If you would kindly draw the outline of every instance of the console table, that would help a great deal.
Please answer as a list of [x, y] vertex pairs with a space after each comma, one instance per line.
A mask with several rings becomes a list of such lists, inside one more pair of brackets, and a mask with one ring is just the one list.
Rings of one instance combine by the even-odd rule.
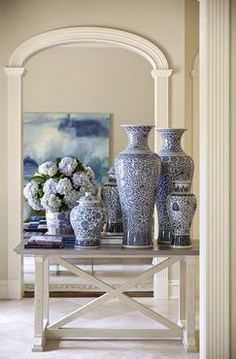
[[[152, 249], [131, 249], [123, 248], [119, 245], [105, 245], [98, 249], [38, 249], [24, 249], [25, 240], [15, 248], [15, 252], [21, 255], [26, 255], [33, 256], [35, 261], [35, 288], [34, 311], [34, 339], [32, 351], [43, 351], [46, 343], [46, 339], [55, 340], [63, 339], [98, 340], [156, 340], [160, 339], [182, 340], [184, 346], [187, 351], [196, 351], [195, 330], [195, 300], [196, 259], [199, 254], [199, 241], [193, 241], [193, 248], [189, 249], [176, 249], [165, 247], [161, 248], [155, 247]], [[99, 297], [52, 323], [49, 320], [49, 259], [57, 263], [76, 275], [85, 279], [91, 284], [95, 285], [99, 290], [106, 293]], [[127, 296], [125, 292], [134, 285], [172, 265], [180, 260], [180, 292], [178, 316], [178, 325], [155, 311]], [[65, 328], [64, 326], [77, 318], [81, 315], [99, 306], [112, 298], [117, 298], [122, 302], [134, 308], [165, 327], [165, 329], [144, 329], [140, 328], [134, 329], [75, 328]], [[87, 273], [78, 266], [71, 263], [70, 258], [87, 258], [91, 259], [100, 258], [152, 258], [154, 257], [164, 257], [163, 261], [144, 271], [136, 277], [128, 280], [123, 284], [116, 288], [114, 288], [92, 274]]]

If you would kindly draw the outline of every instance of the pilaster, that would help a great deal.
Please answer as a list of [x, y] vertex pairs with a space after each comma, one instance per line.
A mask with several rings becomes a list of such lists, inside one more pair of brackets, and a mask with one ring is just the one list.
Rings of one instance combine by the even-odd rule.
[[200, 358], [215, 359], [229, 358], [229, 0], [200, 0], [200, 7], [200, 164], [201, 168], [200, 175], [200, 278], [201, 285], [200, 306]]

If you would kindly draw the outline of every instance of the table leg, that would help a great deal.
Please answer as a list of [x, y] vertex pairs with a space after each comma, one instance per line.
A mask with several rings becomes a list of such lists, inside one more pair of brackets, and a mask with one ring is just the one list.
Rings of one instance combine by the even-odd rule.
[[185, 326], [183, 332], [183, 342], [186, 352], [197, 352], [195, 333], [195, 321], [196, 287], [196, 258], [193, 256], [185, 256], [186, 270], [186, 319]]
[[179, 298], [178, 315], [179, 325], [185, 327], [186, 325], [186, 264], [184, 259], [182, 258], [181, 257], [180, 264], [179, 284]]
[[45, 333], [45, 329], [47, 325], [48, 319], [48, 259], [43, 256], [35, 256], [35, 281], [34, 304], [34, 342], [33, 346], [32, 351], [36, 352], [39, 351], [43, 351], [45, 344], [46, 340]]

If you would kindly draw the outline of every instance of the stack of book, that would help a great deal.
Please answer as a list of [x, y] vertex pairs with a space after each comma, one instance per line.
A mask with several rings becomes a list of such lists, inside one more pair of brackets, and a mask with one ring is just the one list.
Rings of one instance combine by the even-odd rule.
[[45, 217], [33, 216], [31, 216], [28, 221], [24, 223], [24, 231], [27, 232], [44, 232], [47, 230], [47, 226], [46, 219]]
[[69, 236], [68, 235], [64, 236], [64, 235], [60, 236], [56, 235], [50, 235], [44, 234], [46, 235], [34, 235], [29, 238], [26, 242], [24, 246], [26, 248], [73, 248], [75, 243], [75, 238], [73, 235]]

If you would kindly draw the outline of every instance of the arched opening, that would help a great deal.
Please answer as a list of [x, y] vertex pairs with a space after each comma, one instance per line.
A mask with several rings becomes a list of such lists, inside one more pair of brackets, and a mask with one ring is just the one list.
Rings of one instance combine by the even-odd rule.
[[76, 43], [84, 45], [88, 44], [111, 45], [120, 47], [134, 52], [140, 55], [150, 63], [152, 67], [151, 74], [154, 80], [154, 123], [162, 127], [168, 127], [168, 79], [172, 72], [168, 67], [168, 63], [165, 56], [159, 48], [149, 41], [139, 36], [127, 32], [109, 28], [89, 27], [72, 27], [47, 32], [36, 36], [24, 42], [15, 50], [10, 59], [9, 65], [6, 69], [9, 84], [8, 91], [9, 98], [8, 103], [9, 144], [8, 153], [9, 174], [8, 199], [8, 262], [9, 294], [10, 298], [20, 298], [22, 294], [21, 261], [13, 252], [14, 247], [21, 241], [22, 231], [22, 210], [21, 206], [22, 190], [22, 98], [22, 76], [25, 71], [24, 66], [30, 58], [47, 49], [54, 47]]

